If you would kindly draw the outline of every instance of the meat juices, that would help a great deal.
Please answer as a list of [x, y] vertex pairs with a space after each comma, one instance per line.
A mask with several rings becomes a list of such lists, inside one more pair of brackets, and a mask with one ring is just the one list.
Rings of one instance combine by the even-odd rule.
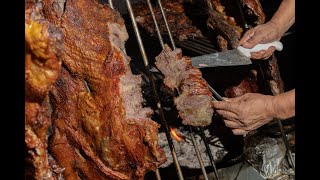
[[177, 49], [173, 50], [166, 44], [163, 50], [156, 58], [155, 64], [159, 70], [165, 75], [164, 81], [165, 85], [169, 87], [172, 90], [177, 89], [181, 94], [173, 100], [179, 112], [179, 116], [183, 119], [182, 123], [186, 125], [199, 126], [206, 126], [210, 124], [212, 120], [212, 116], [214, 111], [212, 105], [212, 94], [208, 87], [207, 82], [202, 78], [202, 74], [200, 70], [192, 66], [190, 57], [184, 56], [183, 58], [181, 49]]
[[[43, 152], [50, 152], [48, 160], [41, 161], [45, 166], [39, 167], [39, 171], [50, 175], [47, 170], [48, 162], [51, 167], [61, 167], [62, 179], [143, 179], [145, 173], [158, 167], [166, 160], [165, 154], [158, 144], [158, 129], [160, 125], [148, 118], [154, 112], [149, 108], [142, 107], [141, 79], [140, 75], [133, 75], [129, 66], [130, 58], [124, 52], [124, 45], [128, 37], [124, 22], [119, 13], [107, 6], [99, 4], [93, 0], [42, 0], [43, 12], [46, 19], [57, 26], [62, 32], [63, 38], [61, 54], [56, 61], [62, 63], [62, 68], [55, 71], [60, 74], [49, 93], [50, 103], [52, 111], [47, 114], [52, 119], [45, 119], [50, 125], [52, 121], [52, 135], [49, 142], [44, 141], [41, 147]], [[47, 127], [42, 133], [43, 137], [47, 137]], [[45, 179], [44, 178], [36, 175], [35, 179]], [[55, 81], [45, 80], [48, 84]]]

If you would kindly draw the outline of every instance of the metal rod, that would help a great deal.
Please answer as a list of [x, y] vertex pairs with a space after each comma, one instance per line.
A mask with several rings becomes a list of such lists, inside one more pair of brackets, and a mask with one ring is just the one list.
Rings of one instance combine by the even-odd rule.
[[157, 169], [155, 170], [156, 178], [157, 180], [161, 180], [161, 178], [160, 174], [159, 169]]
[[108, 0], [108, 3], [111, 8], [114, 9], [113, 3], [112, 0]]
[[208, 86], [210, 90], [213, 94], [214, 95], [216, 100], [220, 101], [224, 101], [224, 100], [221, 95], [216, 92], [209, 84]]
[[137, 24], [135, 20], [135, 18], [132, 7], [130, 1], [131, 0], [126, 0], [126, 2], [130, 16], [133, 26], [135, 34], [137, 38], [138, 43], [140, 50], [144, 63], [144, 64], [147, 68], [149, 65], [148, 59], [143, 45], [139, 30]]
[[158, 38], [160, 42], [161, 47], [162, 45], [162, 49], [164, 49], [164, 44], [163, 40], [158, 24], [153, 10], [152, 5], [150, 1], [151, 0], [147, 0], [148, 5], [151, 13], [151, 17], [152, 16], [155, 27], [158, 37]]
[[158, 2], [160, 9], [161, 13], [163, 17], [164, 22], [167, 29], [171, 44], [172, 44], [173, 49], [176, 49], [176, 46], [172, 36], [172, 34], [168, 24], [166, 16], [162, 5], [161, 0], [158, 0]]
[[150, 71], [148, 70], [150, 69], [147, 56], [144, 48], [140, 34], [135, 18], [132, 7], [130, 1], [131, 0], [126, 0], [126, 2], [130, 16], [133, 26], [135, 34], [136, 35], [139, 46], [144, 63], [145, 66], [147, 70], [146, 72], [148, 76], [151, 83], [151, 84], [155, 99], [157, 103], [157, 108], [158, 108], [161, 121], [165, 129], [166, 136], [168, 141], [169, 147], [171, 151], [173, 159], [178, 175], [179, 179], [182, 180], [184, 179], [182, 173], [179, 162], [178, 161], [175, 149], [173, 143], [165, 117], [163, 112], [161, 103], [158, 95], [153, 77]]
[[189, 42], [189, 41], [193, 44], [194, 43], [198, 44], [196, 45], [202, 47], [213, 53], [213, 52], [217, 52], [218, 51], [213, 48], [213, 44], [212, 42], [208, 43], [206, 43], [206, 42], [199, 39], [193, 39], [189, 40], [184, 42]]
[[210, 162], [214, 170], [215, 178], [218, 180], [219, 180], [218, 172], [217, 171], [213, 157], [211, 150], [208, 144], [205, 136], [203, 127], [199, 127], [200, 131], [200, 135], [202, 139], [204, 142], [206, 149], [208, 156], [209, 154]]
[[291, 164], [294, 170], [295, 170], [295, 163], [293, 159], [291, 150], [289, 144], [287, 140], [286, 133], [284, 131], [283, 124], [282, 126], [281, 120], [277, 119], [278, 125], [281, 132], [281, 134], [285, 144], [287, 152], [287, 155], [290, 162], [291, 160]]
[[206, 52], [200, 51], [195, 49], [192, 47], [185, 44], [180, 44], [178, 41], [178, 44], [177, 42], [178, 46], [192, 51], [197, 53], [201, 55], [209, 54]]
[[213, 42], [206, 37], [199, 37], [196, 39], [202, 39], [200, 40], [208, 43], [212, 43]]
[[192, 142], [196, 152], [196, 155], [198, 159], [203, 175], [205, 180], [208, 180], [208, 177], [204, 166], [200, 152], [198, 148], [198, 145], [195, 140], [193, 132], [191, 126], [189, 126], [189, 129]]
[[179, 44], [184, 44], [189, 46], [194, 49], [197, 49], [201, 51], [205, 52], [209, 54], [213, 52], [214, 51], [213, 49], [206, 46], [204, 46], [195, 42], [190, 41], [186, 41], [184, 42], [179, 42]]

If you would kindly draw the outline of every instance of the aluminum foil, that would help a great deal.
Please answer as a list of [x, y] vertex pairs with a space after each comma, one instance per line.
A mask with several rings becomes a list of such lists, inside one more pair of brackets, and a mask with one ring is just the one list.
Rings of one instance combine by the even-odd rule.
[[[260, 175], [266, 179], [280, 180], [289, 180], [294, 179], [294, 172], [292, 168], [290, 168], [286, 155], [286, 148], [283, 142], [282, 138], [278, 138], [266, 137], [260, 134], [255, 134], [246, 138], [246, 143], [244, 151], [245, 155], [245, 159], [260, 173]], [[294, 157], [294, 152], [293, 155]]]

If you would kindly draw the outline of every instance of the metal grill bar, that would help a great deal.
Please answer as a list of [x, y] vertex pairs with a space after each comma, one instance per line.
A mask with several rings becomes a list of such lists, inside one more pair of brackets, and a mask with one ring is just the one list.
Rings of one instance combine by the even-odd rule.
[[202, 45], [198, 43], [194, 42], [190, 40], [191, 41], [180, 42], [178, 43], [186, 46], [189, 46], [192, 50], [192, 48], [194, 49], [198, 49], [196, 50], [202, 51], [208, 54], [213, 52], [215, 50], [207, 46]]
[[195, 140], [193, 132], [191, 126], [189, 126], [189, 129], [192, 142], [195, 148], [196, 153], [198, 160], [200, 164], [201, 169], [203, 173], [204, 179], [207, 180], [208, 180], [208, 177], [203, 163], [199, 149], [197, 148], [198, 146]]
[[172, 34], [168, 24], [166, 16], [162, 5], [161, 0], [156, 1], [158, 2], [160, 9], [165, 25], [167, 29], [168, 34], [170, 39], [170, 41], [172, 45], [173, 49], [176, 49], [176, 46], [172, 36]]
[[[174, 163], [180, 180], [183, 180], [183, 177], [179, 162], [178, 163], [176, 152], [173, 143], [165, 117], [163, 112], [161, 103], [158, 95], [153, 77], [150, 71], [149, 72], [150, 68], [148, 60], [142, 41], [140, 34], [135, 18], [131, 4], [130, 0], [126, 0], [127, 7], [129, 12], [130, 16], [137, 39], [139, 46], [141, 54], [142, 55], [145, 67], [147, 70], [146, 72], [150, 81], [154, 95], [155, 99], [157, 103], [157, 108], [158, 108], [161, 121], [165, 129], [166, 136], [168, 141], [169, 147], [171, 151]], [[158, 172], [158, 174], [160, 178], [160, 174]]]
[[152, 5], [150, 1], [151, 0], [147, 0], [147, 1], [149, 8], [150, 11], [152, 16], [153, 20], [155, 26], [159, 41], [160, 41], [160, 46], [161, 44], [163, 50], [164, 46], [164, 42], [160, 31], [159, 28], [155, 15], [153, 10]]
[[108, 3], [111, 8], [114, 9], [114, 6], [112, 0], [108, 0]]
[[205, 137], [204, 130], [203, 128], [199, 128], [200, 130], [200, 135], [202, 139], [205, 143], [204, 142], [206, 149], [208, 156], [209, 154], [210, 162], [214, 170], [215, 178], [218, 180], [219, 180], [218, 172], [217, 171], [213, 157], [212, 153]]

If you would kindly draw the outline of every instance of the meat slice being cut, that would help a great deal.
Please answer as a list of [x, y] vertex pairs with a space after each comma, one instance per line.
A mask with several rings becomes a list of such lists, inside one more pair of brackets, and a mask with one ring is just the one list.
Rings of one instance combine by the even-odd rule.
[[62, 34], [60, 30], [52, 24], [45, 20], [41, 13], [42, 11], [41, 4], [33, 1], [26, 1], [25, 4], [25, 147], [25, 179], [35, 179], [39, 180], [46, 179], [54, 179], [55, 175], [61, 173], [62, 169], [58, 167], [52, 168], [49, 162], [49, 155], [47, 150], [48, 144], [47, 133], [51, 124], [50, 109], [48, 98], [48, 92], [57, 78], [61, 66], [61, 62], [57, 57], [61, 49], [62, 41]]
[[158, 131], [159, 125], [148, 117], [154, 112], [149, 108], [142, 107], [143, 99], [140, 86], [142, 78], [138, 75], [133, 75], [129, 66], [130, 58], [124, 52], [124, 44], [128, 37], [124, 22], [119, 13], [106, 5], [102, 5], [94, 0], [69, 0], [65, 2], [57, 0], [44, 0], [45, 15], [50, 21], [60, 25], [65, 38], [61, 55], [63, 66], [58, 79], [50, 93], [50, 98], [52, 106], [53, 134], [49, 146], [53, 157], [59, 166], [64, 168], [63, 175], [65, 179], [142, 179], [147, 171], [154, 170], [166, 160], [165, 154], [158, 144]]
[[[184, 7], [183, 2], [179, 2], [170, 0], [171, 1], [166, 1], [162, 3], [173, 38], [174, 37], [179, 39], [180, 41], [188, 39], [188, 38], [203, 37], [201, 31], [194, 26], [188, 16], [186, 15]], [[138, 4], [133, 7], [136, 15], [136, 22], [140, 25], [148, 32], [152, 35], [156, 35], [156, 31], [152, 17], [149, 8], [147, 4]], [[153, 10], [155, 14], [160, 30], [162, 35], [168, 35], [168, 33], [159, 7], [154, 7]]]
[[200, 126], [206, 126], [210, 124], [212, 120], [212, 116], [214, 111], [212, 105], [212, 94], [208, 87], [207, 82], [202, 78], [202, 74], [200, 70], [192, 66], [190, 57], [184, 56], [183, 58], [181, 49], [177, 49], [173, 50], [166, 44], [165, 47], [161, 53], [157, 56], [155, 64], [159, 70], [163, 73], [165, 77], [164, 82], [171, 90], [177, 89], [180, 95], [173, 100], [179, 112], [180, 117], [183, 119], [182, 123], [187, 125]]

